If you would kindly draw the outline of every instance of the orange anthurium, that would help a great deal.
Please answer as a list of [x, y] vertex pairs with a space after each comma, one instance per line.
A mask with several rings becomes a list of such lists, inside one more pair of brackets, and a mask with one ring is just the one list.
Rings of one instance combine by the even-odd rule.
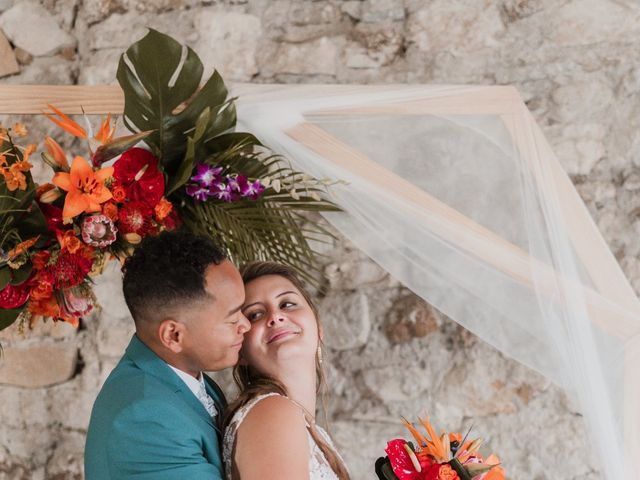
[[46, 105], [59, 117], [59, 119], [45, 112], [42, 113], [50, 120], [64, 130], [73, 135], [77, 137], [86, 139], [87, 135], [86, 130], [61, 111], [50, 104]]
[[66, 155], [60, 145], [51, 137], [47, 136], [45, 139], [45, 146], [48, 152], [53, 158], [56, 162], [63, 170], [68, 171], [69, 167]]
[[112, 195], [108, 188], [104, 185], [104, 181], [113, 175], [113, 167], [106, 167], [95, 171], [84, 157], [76, 156], [72, 163], [70, 173], [62, 172], [57, 172], [53, 179], [52, 183], [67, 192], [63, 209], [63, 218], [70, 219], [84, 212], [87, 213], [96, 212], [101, 210], [101, 204], [111, 199]]

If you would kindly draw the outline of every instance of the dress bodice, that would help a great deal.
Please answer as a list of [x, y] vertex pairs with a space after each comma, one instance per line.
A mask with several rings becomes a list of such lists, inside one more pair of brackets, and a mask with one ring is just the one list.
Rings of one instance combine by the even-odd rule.
[[[224, 433], [223, 446], [223, 460], [225, 468], [225, 476], [227, 480], [239, 480], [234, 473], [235, 469], [233, 464], [236, 435], [239, 428], [242, 422], [251, 409], [262, 400], [271, 396], [280, 395], [277, 393], [268, 393], [254, 398], [236, 412]], [[307, 429], [307, 435], [309, 446], [310, 455], [309, 462], [309, 480], [339, 480], [327, 461], [324, 455]], [[318, 426], [314, 427], [320, 436], [321, 435], [324, 441], [337, 453], [331, 439], [325, 430]], [[301, 409], [301, 414], [305, 420], [305, 424], [309, 427], [305, 415]]]

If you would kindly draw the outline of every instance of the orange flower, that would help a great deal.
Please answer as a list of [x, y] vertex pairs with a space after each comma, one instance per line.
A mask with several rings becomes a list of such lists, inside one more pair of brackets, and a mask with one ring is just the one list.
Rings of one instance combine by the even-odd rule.
[[456, 472], [452, 469], [450, 465], [446, 464], [442, 464], [444, 465], [441, 465], [438, 473], [438, 480], [459, 480], [459, 478]]
[[111, 117], [109, 113], [102, 123], [97, 133], [94, 138], [99, 141], [103, 145], [111, 142], [116, 129], [115, 122], [112, 128], [110, 123]]
[[94, 171], [90, 164], [82, 157], [76, 156], [72, 163], [70, 173], [62, 172], [57, 172], [52, 181], [57, 186], [67, 192], [63, 209], [63, 218], [67, 219], [71, 219], [84, 212], [87, 213], [97, 212], [101, 210], [100, 205], [112, 198], [112, 194], [104, 184], [104, 181], [113, 174], [113, 167], [107, 167]]
[[50, 120], [64, 130], [73, 135], [80, 138], [86, 139], [87, 135], [86, 130], [77, 123], [70, 118], [61, 111], [53, 106], [49, 104], [47, 105], [59, 118], [59, 119], [45, 112], [42, 113]]
[[164, 196], [155, 207], [154, 210], [156, 216], [159, 221], [164, 220], [171, 212], [173, 208], [172, 203], [167, 200]]
[[499, 466], [500, 462], [499, 458], [496, 455], [492, 454], [486, 459], [485, 463], [489, 465], [497, 465], [489, 471], [483, 478], [483, 480], [504, 480], [505, 476], [505, 472], [503, 468]]
[[39, 234], [38, 236], [32, 238], [19, 243], [18, 245], [8, 252], [8, 257], [13, 258], [18, 256], [25, 252], [32, 246], [36, 243], [39, 238]]
[[49, 282], [44, 281], [40, 280], [32, 290], [31, 289], [30, 298], [33, 300], [39, 301], [48, 299], [52, 297], [53, 293], [53, 285]]
[[16, 123], [15, 123], [12, 129], [16, 136], [19, 137], [25, 137], [28, 133], [26, 128], [24, 124], [18, 122]]
[[60, 167], [65, 171], [69, 171], [69, 165], [67, 160], [66, 155], [60, 145], [52, 138], [47, 136], [45, 139], [45, 146], [48, 152], [53, 158]]
[[66, 249], [69, 253], [76, 253], [82, 245], [80, 240], [76, 236], [74, 230], [68, 230], [63, 232], [59, 231], [57, 232], [58, 242], [60, 243], [62, 251]]
[[102, 209], [102, 213], [105, 215], [115, 223], [118, 219], [118, 209], [116, 205], [112, 202], [108, 202], [103, 205]]
[[7, 167], [7, 161], [4, 155], [0, 156], [0, 173], [4, 178], [9, 191], [14, 191], [17, 189], [26, 190], [26, 177], [22, 172], [28, 172], [32, 166], [28, 161], [29, 154], [35, 149], [35, 144], [26, 150], [22, 161], [18, 161]]
[[31, 257], [32, 265], [35, 270], [40, 270], [44, 269], [47, 265], [49, 261], [51, 255], [49, 251], [44, 250], [37, 253]]
[[126, 193], [125, 189], [121, 186], [117, 185], [119, 186], [113, 186], [112, 189], [113, 199], [118, 203], [122, 203], [126, 198]]

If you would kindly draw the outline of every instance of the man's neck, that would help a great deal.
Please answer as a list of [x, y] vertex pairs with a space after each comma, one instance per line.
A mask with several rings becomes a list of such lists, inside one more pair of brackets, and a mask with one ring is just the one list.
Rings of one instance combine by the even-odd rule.
[[175, 354], [160, 344], [141, 332], [137, 331], [136, 335], [140, 341], [146, 345], [150, 349], [161, 359], [166, 363], [171, 366], [199, 380], [202, 372], [189, 367], [185, 359], [180, 356]]

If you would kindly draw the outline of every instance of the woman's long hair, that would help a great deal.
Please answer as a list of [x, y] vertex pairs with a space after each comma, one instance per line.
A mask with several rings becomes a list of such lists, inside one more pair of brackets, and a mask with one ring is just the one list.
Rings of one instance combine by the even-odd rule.
[[[233, 374], [234, 379], [240, 391], [239, 396], [226, 410], [223, 422], [225, 429], [236, 412], [254, 398], [260, 395], [268, 393], [276, 393], [284, 396], [288, 395], [286, 388], [282, 383], [259, 372], [251, 366], [238, 364], [234, 367]], [[283, 277], [292, 283], [310, 306], [320, 330], [318, 311], [303, 283], [292, 268], [275, 262], [258, 261], [247, 264], [241, 270], [243, 281], [245, 285], [258, 278], [268, 275], [275, 275]], [[308, 431], [324, 455], [332, 469], [340, 480], [350, 480], [346, 467], [340, 458], [319, 433], [312, 418], [308, 420]], [[316, 374], [317, 380], [316, 393], [321, 393], [325, 385], [325, 377], [319, 356], [316, 354]], [[321, 342], [319, 334], [319, 346]]]

